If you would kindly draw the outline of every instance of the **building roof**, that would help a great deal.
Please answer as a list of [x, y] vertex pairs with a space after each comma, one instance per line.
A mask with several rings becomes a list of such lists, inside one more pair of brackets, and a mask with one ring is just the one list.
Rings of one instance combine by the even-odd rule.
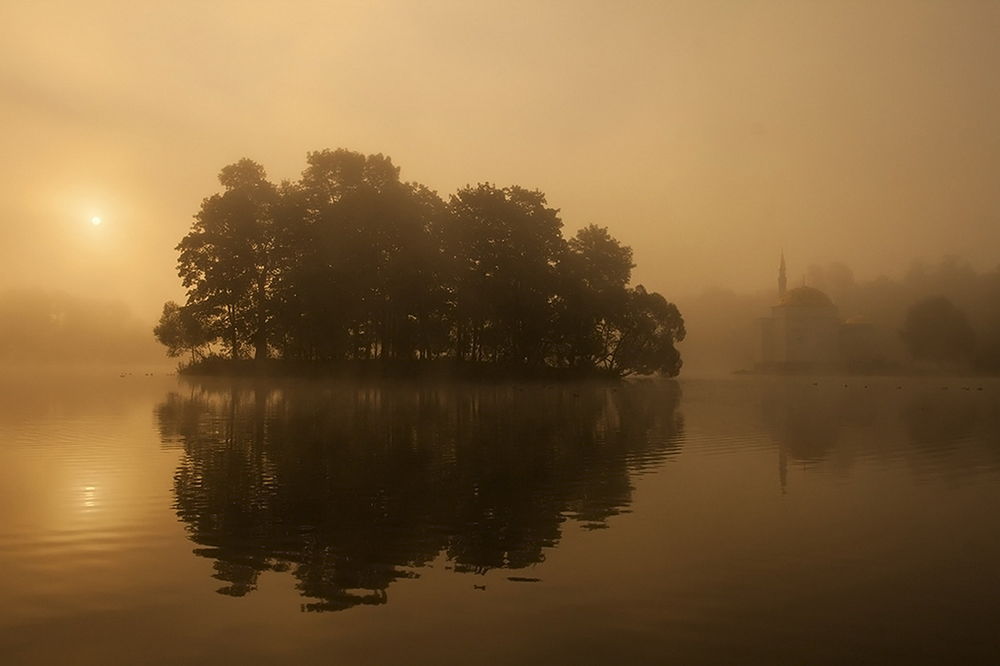
[[804, 307], [834, 307], [832, 300], [823, 292], [812, 287], [802, 286], [787, 291], [780, 299], [779, 306]]

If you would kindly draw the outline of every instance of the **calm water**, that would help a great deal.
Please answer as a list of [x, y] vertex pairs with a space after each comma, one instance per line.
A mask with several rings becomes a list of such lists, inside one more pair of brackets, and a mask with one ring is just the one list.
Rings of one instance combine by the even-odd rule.
[[120, 378], [4, 378], [0, 408], [0, 662], [19, 663], [679, 663], [997, 663], [1000, 657], [1000, 382], [989, 380], [740, 379], [631, 382], [615, 386], [352, 385], [341, 383], [201, 383], [137, 375]]

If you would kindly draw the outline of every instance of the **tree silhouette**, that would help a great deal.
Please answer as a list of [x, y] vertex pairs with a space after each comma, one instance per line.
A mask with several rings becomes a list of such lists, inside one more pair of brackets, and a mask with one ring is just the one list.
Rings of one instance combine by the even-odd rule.
[[154, 330], [154, 335], [159, 342], [167, 347], [167, 356], [176, 357], [186, 352], [191, 355], [191, 363], [204, 358], [204, 351], [211, 340], [209, 333], [203, 328], [200, 320], [194, 316], [189, 308], [180, 305], [173, 301], [168, 301], [164, 305], [160, 319]]
[[622, 315], [611, 327], [608, 367], [618, 374], [650, 374], [655, 372], [675, 377], [680, 371], [681, 357], [674, 344], [683, 340], [685, 336], [683, 320], [676, 306], [656, 292], [648, 292], [640, 285], [628, 291], [628, 299]]
[[611, 236], [605, 228], [591, 225], [579, 231], [568, 243], [559, 263], [559, 299], [557, 303], [557, 336], [561, 343], [557, 352], [562, 362], [572, 367], [608, 367], [611, 351], [614, 322], [621, 320], [628, 306], [627, 288], [633, 266], [631, 248], [624, 246]]
[[277, 271], [274, 248], [274, 228], [271, 210], [276, 201], [276, 189], [267, 179], [263, 167], [248, 159], [243, 159], [222, 169], [219, 179], [225, 190], [204, 200], [191, 231], [179, 243], [178, 269], [188, 296], [187, 306], [204, 324], [205, 329], [221, 338], [227, 351], [233, 359], [240, 358], [246, 348], [254, 348], [256, 358], [266, 358], [271, 320], [271, 287]]
[[[561, 235], [562, 220], [540, 191], [482, 183], [460, 189], [445, 203], [433, 190], [416, 183], [404, 183], [390, 158], [340, 149], [310, 152], [300, 180], [273, 186], [260, 165], [245, 158], [222, 169], [219, 179], [225, 190], [204, 200], [192, 228], [179, 245], [178, 269], [188, 297], [181, 309], [170, 306], [170, 318], [181, 313], [232, 359], [277, 357], [290, 361], [408, 363], [441, 359], [467, 364], [489, 364], [526, 372], [553, 366], [615, 375], [654, 372], [675, 376], [681, 366], [675, 344], [684, 338], [683, 324], [677, 309], [657, 294], [628, 286], [633, 265], [631, 249], [615, 240], [605, 228], [590, 225], [568, 241]], [[182, 349], [179, 322], [167, 318], [156, 337], [173, 353]]]
[[459, 357], [527, 365], [540, 364], [544, 359], [551, 321], [549, 304], [555, 292], [555, 265], [564, 249], [564, 241], [560, 232], [562, 224], [555, 209], [548, 208], [543, 193], [516, 187], [499, 189], [489, 183], [461, 189], [452, 198], [450, 204], [462, 280], [458, 303]]
[[964, 313], [945, 297], [933, 297], [915, 303], [908, 311], [901, 336], [914, 359], [943, 363], [952, 363], [965, 362], [974, 357], [975, 335]]

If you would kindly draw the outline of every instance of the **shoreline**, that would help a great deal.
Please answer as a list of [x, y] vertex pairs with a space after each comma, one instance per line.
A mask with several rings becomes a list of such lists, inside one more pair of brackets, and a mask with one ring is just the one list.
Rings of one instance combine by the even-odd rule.
[[585, 380], [621, 381], [622, 377], [612, 372], [597, 368], [564, 368], [545, 366], [532, 367], [479, 362], [447, 360], [418, 360], [406, 361], [392, 360], [310, 361], [234, 359], [211, 358], [196, 362], [179, 369], [178, 375], [189, 377], [287, 377], [361, 379], [422, 379], [445, 380], [570, 382]]

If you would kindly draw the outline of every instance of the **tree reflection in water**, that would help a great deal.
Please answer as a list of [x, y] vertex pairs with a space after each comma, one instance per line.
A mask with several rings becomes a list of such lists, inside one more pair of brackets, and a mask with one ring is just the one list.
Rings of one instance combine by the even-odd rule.
[[631, 504], [631, 475], [677, 453], [683, 421], [677, 411], [680, 390], [674, 382], [655, 381], [607, 385], [544, 386], [482, 385], [359, 385], [324, 383], [248, 384], [188, 383], [186, 394], [172, 393], [155, 409], [163, 442], [184, 449], [174, 480], [177, 516], [185, 523], [198, 555], [213, 559], [221, 593], [240, 597], [254, 590], [262, 571], [289, 571], [300, 593], [313, 600], [302, 607], [311, 611], [341, 610], [361, 604], [385, 604], [389, 585], [445, 553], [455, 571], [484, 573], [492, 569], [521, 569], [544, 561], [545, 550], [559, 543], [562, 523], [571, 518], [595, 529]]

